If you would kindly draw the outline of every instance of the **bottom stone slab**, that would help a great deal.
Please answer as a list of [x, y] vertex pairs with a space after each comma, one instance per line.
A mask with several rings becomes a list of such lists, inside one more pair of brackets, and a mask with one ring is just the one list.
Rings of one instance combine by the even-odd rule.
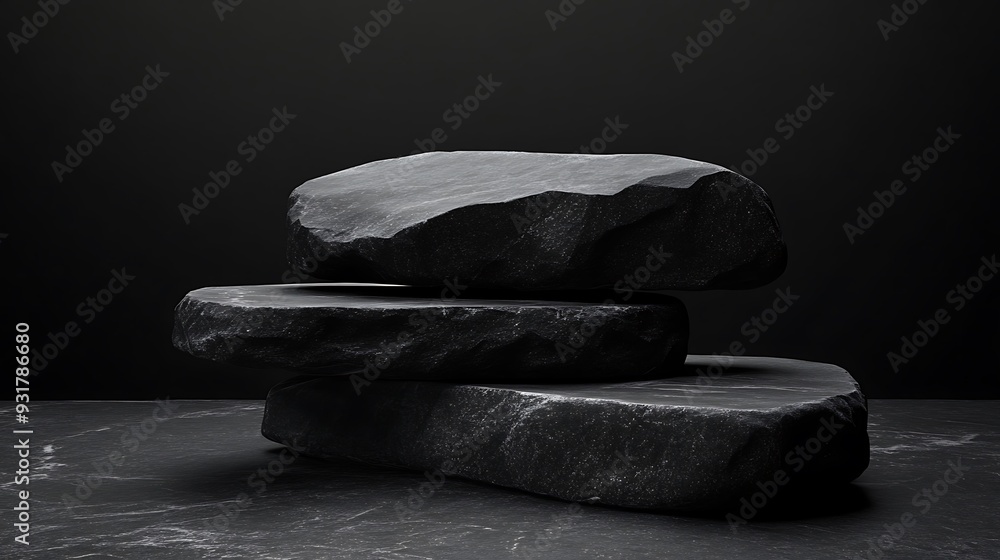
[[634, 508], [683, 511], [720, 511], [762, 495], [766, 500], [792, 486], [842, 484], [857, 478], [868, 466], [867, 402], [854, 379], [844, 370], [834, 365], [776, 358], [688, 356], [685, 377], [610, 384], [537, 385], [466, 385], [431, 382], [378, 380], [358, 393], [345, 377], [298, 377], [274, 387], [267, 396], [262, 435], [316, 457], [352, 459], [366, 463], [425, 471], [431, 485], [453, 476], [515, 488], [562, 499]]

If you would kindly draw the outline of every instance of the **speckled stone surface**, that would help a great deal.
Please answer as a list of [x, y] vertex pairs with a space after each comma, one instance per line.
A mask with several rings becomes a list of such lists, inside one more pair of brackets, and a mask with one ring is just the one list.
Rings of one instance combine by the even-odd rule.
[[[574, 501], [638, 508], [692, 511], [721, 510], [732, 506], [783, 471], [783, 485], [834, 485], [849, 482], [865, 471], [869, 460], [866, 401], [851, 375], [834, 365], [772, 358], [719, 358], [692, 355], [686, 363], [688, 377], [598, 385], [458, 385], [441, 383], [377, 381], [359, 395], [347, 380], [335, 378], [298, 378], [274, 387], [268, 396], [262, 431], [270, 440], [294, 443], [311, 456], [353, 459], [371, 464], [409, 468], [428, 473], [428, 481], [443, 473]], [[718, 376], [712, 366], [729, 366]]]
[[[5, 503], [0, 558], [49, 560], [69, 558], [165, 560], [216, 559], [312, 560], [317, 558], [401, 560], [538, 559], [662, 560], [666, 558], [797, 560], [804, 558], [863, 558], [881, 540], [885, 558], [986, 560], [997, 558], [996, 498], [1000, 493], [1000, 420], [997, 401], [870, 401], [871, 465], [855, 482], [820, 495], [781, 491], [794, 503], [770, 502], [745, 525], [732, 526], [724, 516], [692, 517], [569, 503], [510, 489], [450, 477], [419, 500], [413, 498], [427, 481], [423, 473], [361, 464], [292, 456], [260, 435], [261, 401], [177, 401], [177, 411], [134, 448], [123, 448], [122, 439], [159, 408], [151, 402], [32, 402], [31, 545], [13, 544], [14, 461], [0, 461], [0, 493]], [[923, 492], [939, 488], [950, 463], [960, 462], [967, 472], [932, 502]], [[64, 507], [63, 495], [74, 495], [82, 477], [100, 484], [80, 506]], [[121, 462], [108, 477], [99, 476], [93, 466], [115, 451], [124, 453]], [[0, 404], [0, 431], [15, 430], [13, 403]], [[908, 515], [914, 518], [902, 533], [895, 525]]]
[[679, 374], [686, 355], [689, 323], [684, 304], [674, 297], [646, 294], [628, 303], [599, 304], [590, 302], [456, 298], [447, 288], [436, 290], [436, 297], [428, 297], [427, 291], [395, 286], [302, 284], [206, 288], [190, 292], [175, 308], [174, 346], [196, 356], [239, 365], [288, 368], [323, 374], [351, 374], [352, 385], [366, 385], [374, 379], [403, 379], [518, 382], [607, 380], [643, 378]]
[[433, 286], [455, 276], [474, 286], [508, 289], [583, 289], [640, 286], [649, 290], [677, 289], [742, 288], [761, 286], [780, 276], [786, 264], [786, 248], [770, 200], [757, 184], [720, 166], [671, 156], [641, 154], [619, 155], [549, 154], [514, 152], [433, 152], [374, 162], [311, 180], [294, 190], [290, 196], [288, 262], [321, 279]]

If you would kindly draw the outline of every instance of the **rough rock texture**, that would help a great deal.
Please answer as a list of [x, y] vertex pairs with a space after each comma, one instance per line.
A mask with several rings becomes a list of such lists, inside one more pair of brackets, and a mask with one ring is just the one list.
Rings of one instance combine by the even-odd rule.
[[289, 212], [289, 263], [319, 278], [336, 281], [377, 282], [429, 286], [456, 277], [465, 285], [510, 289], [585, 289], [639, 284], [645, 290], [759, 287], [777, 278], [785, 268], [786, 248], [767, 193], [749, 179], [713, 164], [660, 155], [595, 155], [506, 152], [431, 152], [366, 164], [306, 182], [291, 193]]
[[651, 295], [630, 299], [628, 304], [604, 304], [581, 302], [490, 300], [453, 297], [461, 286], [432, 291], [393, 286], [304, 284], [208, 288], [191, 291], [175, 308], [174, 346], [196, 356], [239, 365], [290, 368], [316, 373], [337, 374], [363, 372], [365, 378], [512, 382], [612, 380], [679, 374], [687, 351], [688, 319], [685, 308], [675, 297]]
[[[767, 504], [748, 524], [731, 527], [721, 518], [643, 514], [623, 509], [580, 506], [451, 478], [435, 490], [422, 472], [378, 467], [347, 461], [325, 461], [293, 456], [246, 427], [260, 421], [264, 404], [255, 400], [171, 400], [179, 406], [176, 417], [162, 425], [109, 476], [103, 466], [108, 451], [121, 450], [120, 434], [156, 408], [150, 401], [49, 401], [37, 403], [45, 440], [32, 439], [30, 512], [35, 523], [30, 546], [0, 545], [7, 560], [185, 560], [196, 559], [369, 560], [849, 560], [998, 560], [997, 497], [1000, 493], [1000, 421], [995, 400], [871, 400], [872, 465], [854, 484], [809, 492], [787, 489], [792, 502]], [[960, 481], [935, 503], [922, 496], [914, 507], [913, 496], [945, 476], [954, 481], [950, 464], [961, 465]], [[79, 506], [70, 504], [88, 476], [102, 484]], [[7, 403], [0, 420], [3, 431], [27, 427], [14, 422], [13, 403]], [[917, 520], [901, 537], [900, 516], [909, 513]], [[16, 466], [3, 467], [8, 488]]]
[[780, 480], [779, 493], [787, 486], [846, 483], [860, 475], [868, 465], [867, 403], [856, 382], [845, 370], [832, 365], [774, 358], [725, 358], [692, 356], [687, 361], [688, 377], [612, 384], [544, 386], [516, 385], [469, 385], [377, 380], [358, 394], [345, 378], [296, 378], [274, 387], [268, 395], [262, 430], [265, 437], [303, 450], [305, 454], [329, 458], [349, 458], [364, 462], [426, 471], [429, 482], [453, 475], [570, 500], [639, 508], [700, 511], [730, 508], [758, 492], [771, 481]]

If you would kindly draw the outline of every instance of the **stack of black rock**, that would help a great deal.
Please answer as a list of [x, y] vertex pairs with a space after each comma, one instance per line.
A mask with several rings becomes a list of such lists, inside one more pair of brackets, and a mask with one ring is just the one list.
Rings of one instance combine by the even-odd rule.
[[755, 288], [774, 280], [785, 270], [786, 250], [770, 200], [756, 183], [716, 165], [661, 155], [578, 155], [496, 152], [435, 152], [367, 164], [309, 181], [292, 192], [288, 214], [290, 263], [317, 278], [337, 282], [199, 289], [188, 294], [176, 308], [175, 346], [197, 356], [238, 365], [286, 368], [304, 373], [271, 389], [267, 399], [262, 434], [311, 455], [443, 473], [570, 500], [630, 507], [694, 511], [724, 509], [757, 492], [790, 484], [833, 484], [853, 480], [868, 466], [867, 403], [851, 375], [836, 366], [775, 358], [687, 356], [688, 316], [681, 301], [656, 291]]

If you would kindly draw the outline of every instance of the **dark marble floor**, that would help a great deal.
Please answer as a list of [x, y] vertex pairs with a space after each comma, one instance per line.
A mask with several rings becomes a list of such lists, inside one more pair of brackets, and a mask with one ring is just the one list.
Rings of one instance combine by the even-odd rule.
[[0, 460], [3, 536], [0, 558], [255, 558], [278, 559], [337, 558], [436, 559], [549, 558], [1000, 558], [1000, 533], [996, 519], [1000, 487], [1000, 424], [997, 401], [871, 401], [872, 466], [853, 484], [824, 496], [776, 496], [745, 524], [719, 517], [686, 517], [578, 505], [455, 479], [429, 481], [421, 474], [300, 458], [261, 437], [262, 401], [178, 401], [174, 409], [145, 402], [38, 402], [31, 409], [31, 527], [28, 547], [12, 542], [16, 491], [27, 487], [15, 486], [14, 411], [9, 402], [0, 408], [0, 420], [10, 443]]

